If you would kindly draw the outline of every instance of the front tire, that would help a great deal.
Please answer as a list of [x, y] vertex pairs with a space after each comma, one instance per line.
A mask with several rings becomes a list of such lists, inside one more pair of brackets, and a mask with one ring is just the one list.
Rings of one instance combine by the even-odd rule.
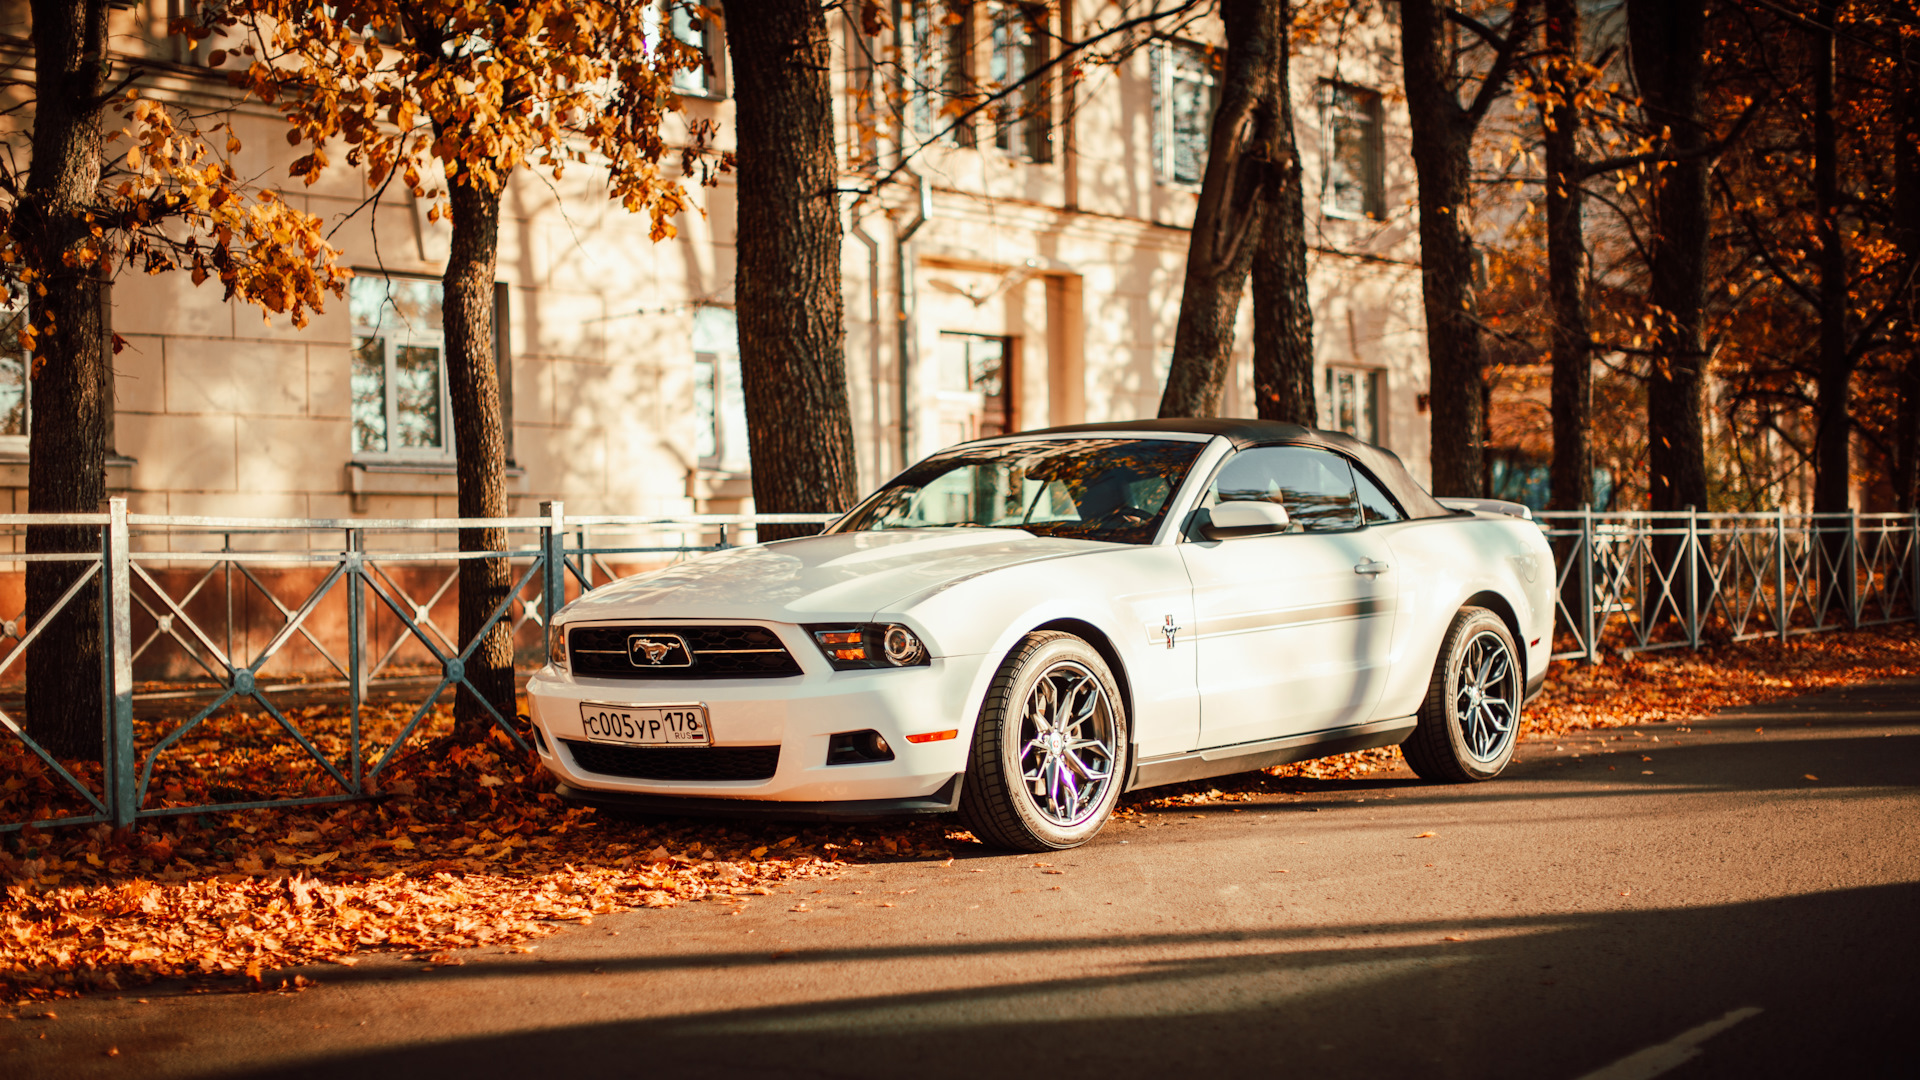
[[1078, 847], [1099, 832], [1117, 802], [1123, 782], [1129, 740], [1126, 714], [1115, 680], [1101, 655], [1081, 638], [1058, 632], [1043, 631], [1027, 634], [1002, 663], [988, 691], [976, 727], [959, 809], [963, 821], [985, 844], [1023, 852], [1040, 852]]
[[1511, 760], [1520, 728], [1524, 680], [1513, 638], [1504, 621], [1487, 609], [1467, 606], [1457, 613], [1445, 635], [1415, 731], [1400, 748], [1410, 768], [1423, 779], [1457, 783], [1482, 781], [1497, 777]]

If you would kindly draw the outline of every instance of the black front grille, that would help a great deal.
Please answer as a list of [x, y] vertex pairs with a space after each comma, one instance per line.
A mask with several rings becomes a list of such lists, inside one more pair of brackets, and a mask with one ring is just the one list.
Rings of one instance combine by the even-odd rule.
[[779, 745], [724, 747], [654, 747], [628, 746], [563, 739], [559, 741], [568, 748], [577, 764], [586, 771], [602, 775], [639, 779], [716, 781], [733, 780], [763, 780], [774, 776], [780, 753]]
[[[772, 630], [759, 626], [735, 625], [706, 625], [646, 626], [582, 626], [569, 630], [568, 649], [572, 670], [578, 675], [594, 677], [663, 679], [692, 678], [786, 677], [802, 674], [800, 667]], [[685, 641], [693, 663], [688, 666], [654, 666], [643, 661], [636, 665], [630, 657], [629, 640], [633, 635], [677, 635]]]

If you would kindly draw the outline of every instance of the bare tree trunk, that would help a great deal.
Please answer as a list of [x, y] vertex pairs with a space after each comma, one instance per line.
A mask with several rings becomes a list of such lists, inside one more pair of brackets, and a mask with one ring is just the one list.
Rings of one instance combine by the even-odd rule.
[[1558, 510], [1577, 510], [1592, 503], [1594, 494], [1590, 427], [1592, 402], [1591, 342], [1586, 293], [1587, 274], [1583, 232], [1582, 165], [1578, 155], [1579, 110], [1576, 101], [1581, 85], [1578, 63], [1581, 47], [1578, 0], [1545, 0], [1549, 96], [1545, 104], [1546, 230], [1549, 299], [1552, 312], [1551, 362], [1552, 366], [1551, 404], [1553, 455], [1550, 472], [1551, 508]]
[[1530, 21], [1531, 5], [1525, 0], [1514, 0], [1503, 44], [1469, 107], [1459, 104], [1449, 57], [1451, 51], [1442, 6], [1434, 0], [1403, 0], [1401, 40], [1413, 156], [1418, 177], [1423, 301], [1427, 330], [1431, 404], [1431, 455], [1433, 490], [1444, 497], [1482, 495], [1486, 483], [1484, 349], [1480, 332], [1474, 247], [1470, 221], [1470, 154], [1472, 137], [1489, 104], [1502, 88]]
[[[101, 271], [86, 256], [92, 249], [87, 208], [96, 194], [103, 165], [102, 99], [107, 75], [107, 0], [34, 0], [32, 33], [36, 88], [31, 174], [15, 214], [20, 240], [45, 292], [29, 289], [28, 315], [38, 334], [32, 361], [32, 414], [29, 444], [29, 511], [36, 514], [95, 513], [106, 494], [105, 463], [112, 402]], [[26, 730], [53, 754], [71, 759], [101, 753], [103, 707], [99, 591], [91, 584], [82, 588], [35, 642], [26, 661]], [[77, 563], [34, 562], [26, 568], [26, 612], [29, 626], [39, 624], [81, 572]], [[28, 531], [27, 550], [36, 553], [99, 551], [99, 529], [80, 527], [35, 527]]]
[[1319, 422], [1314, 377], [1313, 321], [1308, 287], [1302, 170], [1295, 138], [1290, 89], [1288, 35], [1292, 5], [1290, 0], [1280, 0], [1275, 70], [1269, 89], [1271, 125], [1269, 182], [1262, 191], [1261, 236], [1251, 269], [1253, 289], [1254, 387], [1258, 417], [1313, 426]]
[[[1708, 161], [1697, 152], [1660, 170], [1653, 191], [1649, 302], [1655, 313], [1654, 352], [1648, 387], [1650, 509], [1661, 511], [1708, 507], [1705, 444], [1706, 361], [1702, 330], [1709, 221]], [[1671, 129], [1671, 149], [1682, 154], [1700, 149], [1707, 139], [1699, 118], [1704, 45], [1704, 0], [1627, 0], [1632, 63], [1649, 119]]]
[[[1899, 136], [1895, 153], [1894, 237], [1901, 250], [1905, 274], [1905, 293], [1897, 302], [1902, 310], [1898, 322], [1904, 329], [1906, 353], [1900, 374], [1900, 394], [1894, 476], [1896, 507], [1904, 512], [1920, 508], [1920, 78], [1908, 77], [1901, 82], [1896, 101]], [[1912, 36], [1895, 29], [1894, 34], [1905, 69], [1911, 74], [1920, 63], [1920, 50]], [[1920, 2], [1904, 0], [1899, 9], [1909, 24], [1920, 23]]]
[[1219, 0], [1228, 45], [1219, 104], [1210, 129], [1209, 156], [1191, 233], [1172, 362], [1159, 408], [1159, 417], [1215, 416], [1230, 365], [1239, 301], [1260, 240], [1264, 189], [1272, 163], [1267, 157], [1275, 121], [1271, 88], [1286, 41], [1282, 5], [1261, 0]]
[[[830, 82], [831, 59], [824, 7], [817, 0], [732, 0], [727, 7], [727, 38], [737, 90], [738, 212], [736, 293], [742, 370], [756, 510], [769, 513], [838, 512], [856, 497], [857, 472], [844, 357], [840, 218]], [[762, 527], [762, 540], [816, 532], [806, 527]]]
[[[500, 194], [460, 173], [449, 179], [452, 232], [443, 288], [444, 331], [456, 454], [458, 512], [462, 518], [503, 518], [508, 510], [505, 486], [506, 455], [493, 312], [500, 204]], [[511, 721], [517, 714], [510, 619], [502, 618], [489, 629], [464, 666], [468, 680], [501, 716]], [[459, 571], [459, 638], [463, 644], [474, 640], [495, 610], [506, 602], [512, 585], [510, 568], [504, 558], [462, 560]], [[481, 702], [464, 693], [456, 699], [456, 740], [469, 744], [483, 739], [494, 720]], [[504, 551], [506, 530], [488, 527], [459, 530], [462, 550]]]
[[1818, 379], [1814, 507], [1816, 513], [1844, 513], [1851, 507], [1851, 387], [1854, 365], [1847, 334], [1848, 281], [1847, 258], [1839, 224], [1840, 203], [1835, 88], [1835, 37], [1831, 29], [1837, 16], [1838, 0], [1819, 0], [1816, 20], [1829, 30], [1819, 34], [1814, 46], [1814, 104], [1813, 108], [1815, 227], [1820, 246], [1817, 258], [1819, 281]]

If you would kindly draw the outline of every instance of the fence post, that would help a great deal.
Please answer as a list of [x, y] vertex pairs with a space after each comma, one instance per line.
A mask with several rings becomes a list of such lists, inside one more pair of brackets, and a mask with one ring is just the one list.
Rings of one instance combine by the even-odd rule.
[[1920, 507], [1916, 507], [1911, 516], [1910, 557], [1912, 570], [1908, 578], [1908, 594], [1910, 607], [1915, 621], [1920, 623]]
[[1589, 502], [1583, 505], [1581, 516], [1582, 531], [1581, 552], [1581, 608], [1583, 641], [1586, 647], [1586, 661], [1590, 664], [1598, 664], [1602, 658], [1596, 637], [1597, 631], [1594, 597], [1594, 570], [1597, 557], [1595, 546], [1592, 508]]
[[727, 524], [723, 522], [719, 525], [718, 543], [715, 550], [723, 550], [729, 547]]
[[130, 537], [125, 497], [113, 497], [108, 500], [109, 519], [103, 572], [106, 577], [109, 608], [107, 645], [111, 659], [111, 698], [109, 722], [112, 756], [110, 807], [115, 827], [131, 827], [137, 813], [132, 722], [132, 659]]
[[1859, 511], [1857, 507], [1850, 509], [1846, 567], [1846, 595], [1850, 629], [1858, 629], [1860, 625], [1861, 593], [1858, 580], [1859, 526]]
[[1688, 505], [1687, 510], [1687, 533], [1684, 551], [1686, 592], [1686, 627], [1690, 648], [1697, 651], [1700, 646], [1700, 618], [1698, 596], [1698, 563], [1700, 558], [1697, 512], [1694, 506]]
[[1783, 643], [1788, 639], [1789, 598], [1786, 581], [1786, 509], [1782, 506], [1776, 510], [1775, 543], [1775, 618], [1778, 639]]
[[551, 663], [552, 629], [553, 617], [564, 604], [565, 576], [564, 552], [565, 538], [564, 502], [557, 501], [543, 501], [540, 505], [541, 514], [548, 519], [541, 529], [542, 557], [542, 602], [545, 619], [545, 653], [547, 661]]
[[361, 708], [366, 692], [367, 674], [365, 662], [366, 631], [363, 556], [363, 530], [348, 529], [345, 536], [347, 550], [343, 556], [347, 591], [349, 712], [350, 730], [350, 776], [354, 793], [359, 794], [364, 790], [363, 765], [360, 735]]

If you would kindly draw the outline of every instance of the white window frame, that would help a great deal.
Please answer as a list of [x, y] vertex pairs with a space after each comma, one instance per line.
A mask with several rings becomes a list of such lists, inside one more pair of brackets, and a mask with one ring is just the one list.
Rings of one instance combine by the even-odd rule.
[[[1202, 185], [1208, 153], [1212, 118], [1218, 103], [1218, 78], [1205, 45], [1180, 39], [1159, 38], [1149, 48], [1153, 131], [1151, 142], [1154, 176], [1157, 183], [1171, 187], [1196, 190]], [[1176, 52], [1190, 53], [1197, 58], [1209, 99], [1206, 119], [1201, 128], [1200, 144], [1195, 155], [1200, 165], [1200, 174], [1189, 180], [1176, 176], [1176, 134], [1173, 104], [1176, 75], [1173, 59]]]
[[717, 19], [701, 18], [702, 26], [695, 30], [690, 22], [697, 17], [692, 0], [660, 0], [644, 12], [646, 36], [651, 39], [658, 34], [671, 34], [676, 40], [699, 49], [705, 59], [705, 68], [695, 71], [675, 71], [672, 77], [673, 91], [683, 97], [719, 102], [726, 97], [724, 50]]
[[[1046, 5], [1012, 0], [994, 0], [989, 9], [989, 70], [997, 82], [1002, 72], [1013, 82], [1044, 66], [1052, 58], [1052, 12]], [[1053, 163], [1053, 104], [1051, 71], [1026, 84], [1020, 91], [1000, 99], [994, 123], [994, 146], [1008, 157], [1034, 164]], [[1015, 37], [1016, 29], [1028, 28], [1032, 32]]]
[[[699, 468], [741, 475], [750, 472], [750, 457], [744, 418], [744, 399], [736, 403], [731, 400], [739, 391], [740, 352], [737, 345], [737, 321], [734, 341], [730, 346], [724, 343], [712, 348], [696, 348], [692, 351], [693, 365], [692, 384], [697, 393], [703, 385], [709, 395], [710, 408], [702, 411], [697, 400], [693, 403], [696, 423], [705, 427], [712, 440], [713, 452], [696, 456]], [[697, 320], [700, 310], [733, 311], [717, 305], [704, 305], [694, 313]], [[729, 438], [729, 426], [737, 427], [739, 446], [733, 446], [734, 439]], [[699, 373], [703, 363], [707, 369], [706, 379], [702, 380]], [[729, 417], [738, 415], [738, 424], [729, 425]], [[697, 335], [689, 333], [689, 342], [694, 343]]]
[[[383, 343], [383, 384], [387, 446], [385, 450], [352, 448], [352, 399], [349, 390], [349, 445], [354, 461], [451, 463], [455, 458], [453, 420], [447, 366], [444, 326], [424, 327], [397, 323], [390, 332], [384, 320], [378, 327]], [[397, 382], [397, 349], [410, 346], [431, 346], [437, 351], [440, 363], [438, 384], [440, 403], [440, 445], [436, 447], [394, 447], [395, 437], [399, 427], [399, 411], [395, 393]], [[423, 281], [438, 285], [440, 280], [428, 276], [385, 273], [375, 270], [356, 270], [355, 280], [396, 280]], [[346, 358], [350, 375], [362, 335], [357, 324], [353, 327]]]
[[[971, 92], [973, 86], [975, 5], [974, 0], [909, 0], [911, 9], [905, 20], [911, 42], [904, 94], [907, 100], [906, 128], [916, 145], [974, 147], [976, 117], [956, 125], [945, 113], [946, 103]], [[949, 12], [959, 14], [958, 23], [947, 22]]]
[[[1322, 82], [1320, 96], [1321, 126], [1323, 143], [1320, 202], [1323, 216], [1343, 220], [1380, 220], [1386, 216], [1385, 190], [1384, 95], [1370, 88], [1328, 80]], [[1337, 148], [1337, 124], [1341, 119], [1336, 100], [1342, 93], [1365, 99], [1370, 106], [1369, 130], [1363, 146], [1362, 206], [1358, 209], [1336, 206], [1331, 183]]]
[[[1386, 426], [1385, 412], [1387, 381], [1385, 370], [1351, 365], [1327, 365], [1324, 369], [1322, 392], [1320, 401], [1321, 421], [1318, 426], [1325, 430], [1343, 431], [1373, 445], [1383, 445], [1381, 438]], [[1367, 401], [1363, 403], [1371, 409], [1365, 420], [1355, 423], [1360, 430], [1349, 430], [1339, 424], [1342, 382], [1344, 377], [1351, 377], [1356, 386], [1364, 384]], [[1357, 403], [1356, 416], [1361, 412]]]
[[32, 358], [29, 352], [21, 347], [16, 330], [15, 319], [24, 324], [27, 315], [23, 300], [10, 305], [0, 306], [0, 355], [15, 360], [20, 364], [21, 378], [21, 392], [24, 402], [21, 433], [17, 434], [0, 434], [0, 452], [25, 454], [29, 448], [32, 416], [31, 385]]

